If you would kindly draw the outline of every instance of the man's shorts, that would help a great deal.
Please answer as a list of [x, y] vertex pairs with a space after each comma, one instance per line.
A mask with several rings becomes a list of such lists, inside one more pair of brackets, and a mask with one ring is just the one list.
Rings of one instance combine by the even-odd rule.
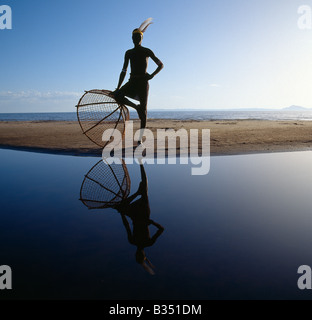
[[123, 86], [118, 90], [118, 94], [131, 98], [140, 102], [141, 106], [145, 106], [147, 105], [149, 89], [149, 84], [147, 80], [145, 79], [133, 79], [129, 78], [131, 79]]

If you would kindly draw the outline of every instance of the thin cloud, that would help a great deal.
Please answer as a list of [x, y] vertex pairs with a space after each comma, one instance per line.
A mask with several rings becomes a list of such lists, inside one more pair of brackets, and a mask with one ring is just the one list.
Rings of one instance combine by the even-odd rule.
[[29, 90], [27, 91], [4, 91], [0, 92], [0, 100], [4, 101], [17, 100], [24, 100], [22, 101], [29, 100], [35, 101], [52, 100], [67, 100], [75, 98], [76, 99], [82, 94], [77, 92], [57, 91], [52, 91], [42, 92], [34, 90]]

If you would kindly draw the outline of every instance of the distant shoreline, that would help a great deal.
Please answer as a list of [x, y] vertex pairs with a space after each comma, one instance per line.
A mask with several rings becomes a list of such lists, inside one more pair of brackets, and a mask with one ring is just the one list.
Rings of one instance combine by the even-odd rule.
[[[211, 155], [231, 155], [261, 153], [303, 151], [312, 150], [312, 121], [271, 121], [265, 120], [197, 121], [193, 120], [189, 121], [175, 120], [154, 119], [148, 121], [148, 127], [154, 134], [159, 129], [171, 128], [175, 130], [183, 128], [188, 131], [191, 129], [210, 129], [211, 135]], [[80, 127], [77, 121], [16, 121], [14, 122], [0, 122], [0, 148], [25, 151], [80, 156], [101, 156], [102, 150], [85, 136], [83, 135]], [[135, 121], [135, 125], [138, 129], [138, 121]]]
[[[203, 121], [226, 120], [255, 120], [290, 121], [294, 120], [299, 121], [312, 121], [312, 109], [296, 110], [286, 110], [280, 109], [276, 110], [270, 109], [238, 109], [228, 110], [224, 109], [216, 110], [208, 109], [204, 110], [192, 109], [148, 109], [148, 119], [151, 120], [158, 119], [192, 121], [192, 120]], [[72, 112], [59, 112], [27, 113], [0, 113], [0, 122], [4, 122], [8, 121], [12, 122], [17, 121], [77, 121], [77, 115], [74, 109]], [[136, 111], [129, 109], [131, 119], [138, 119]]]

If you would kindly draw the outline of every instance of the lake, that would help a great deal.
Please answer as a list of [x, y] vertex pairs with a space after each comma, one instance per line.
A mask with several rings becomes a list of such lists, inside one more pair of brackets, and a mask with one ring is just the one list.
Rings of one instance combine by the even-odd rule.
[[[210, 173], [205, 176], [191, 176], [191, 165], [130, 165], [112, 169], [95, 157], [77, 157], [15, 151], [1, 149], [1, 211], [0, 240], [1, 246], [0, 265], [8, 265], [12, 268], [13, 280], [13, 291], [0, 291], [0, 299], [98, 299], [109, 300], [170, 299], [197, 300], [220, 299], [311, 299], [312, 292], [298, 290], [298, 267], [302, 265], [312, 265], [312, 254], [309, 246], [312, 242], [311, 186], [312, 180], [312, 152], [281, 153], [212, 157]], [[145, 240], [149, 218], [154, 222], [149, 226], [150, 241]], [[148, 181], [148, 191], [145, 181], [145, 174]]]
[[[181, 109], [175, 110], [161, 110], [149, 109], [147, 115], [148, 119], [162, 119], [185, 120], [194, 120], [198, 121], [207, 120], [244, 120], [248, 119], [261, 120], [284, 121], [312, 121], [312, 109], [294, 110], [277, 109], [275, 110], [260, 110], [250, 110], [246, 109], [236, 110], [185, 110]], [[0, 121], [77, 121], [77, 112], [53, 112], [51, 113], [0, 113]], [[130, 108], [130, 119], [138, 119], [136, 111]]]

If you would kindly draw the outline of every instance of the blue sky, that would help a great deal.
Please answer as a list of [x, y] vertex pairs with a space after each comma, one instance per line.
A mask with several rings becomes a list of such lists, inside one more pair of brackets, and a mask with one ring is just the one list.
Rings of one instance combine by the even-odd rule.
[[[75, 111], [74, 107], [83, 91], [96, 88], [111, 89], [116, 88], [123, 61], [125, 51], [132, 47], [131, 32], [150, 16], [155, 20], [144, 35], [143, 46], [149, 47], [163, 62], [166, 68], [150, 82], [149, 109], [164, 108], [201, 108], [205, 109], [258, 108], [283, 108], [294, 104], [312, 108], [311, 84], [312, 78], [312, 30], [300, 30], [297, 25], [300, 16], [297, 11], [300, 5], [305, 4], [312, 7], [312, 0], [179, 0], [137, 1], [117, 0], [113, 1], [95, 0], [84, 1], [78, 0], [33, 0], [21, 1], [3, 0], [1, 4], [11, 5], [13, 15], [13, 30], [0, 30], [0, 41], [1, 45], [0, 112], [34, 112]], [[153, 71], [156, 65], [150, 60], [149, 71]]]

